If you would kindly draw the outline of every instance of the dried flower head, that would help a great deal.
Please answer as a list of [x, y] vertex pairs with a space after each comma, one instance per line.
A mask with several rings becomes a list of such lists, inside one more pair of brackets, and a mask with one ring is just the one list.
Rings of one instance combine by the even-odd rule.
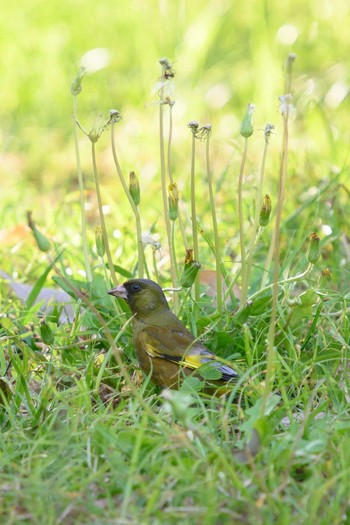
[[163, 57], [159, 59], [159, 63], [164, 69], [169, 71], [170, 70], [172, 69], [172, 65], [169, 60], [165, 57]]
[[290, 93], [287, 94], [279, 96], [280, 105], [279, 110], [283, 117], [285, 117], [293, 113], [295, 109], [291, 101], [292, 101], [293, 97]]
[[191, 264], [193, 261], [194, 260], [193, 257], [194, 250], [192, 249], [186, 249], [185, 261], [184, 262], [185, 267], [186, 269], [187, 265]]
[[187, 125], [187, 127], [191, 130], [193, 134], [196, 134], [198, 129], [199, 125], [198, 121], [194, 120], [191, 120]]
[[212, 126], [209, 122], [198, 129], [195, 135], [195, 138], [201, 141], [208, 139], [211, 135]]
[[116, 123], [123, 119], [120, 113], [117, 109], [111, 109], [109, 112], [109, 122], [112, 123]]
[[273, 131], [275, 128], [276, 127], [272, 124], [268, 124], [270, 123], [266, 124], [264, 131], [265, 141], [267, 143], [269, 143], [270, 137], [273, 132]]

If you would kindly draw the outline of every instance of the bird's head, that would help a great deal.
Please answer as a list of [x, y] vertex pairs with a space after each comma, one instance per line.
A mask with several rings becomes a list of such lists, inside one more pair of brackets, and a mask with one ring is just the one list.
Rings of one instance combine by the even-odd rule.
[[126, 300], [133, 314], [137, 314], [138, 318], [146, 317], [148, 316], [169, 308], [167, 301], [162, 290], [158, 284], [153, 281], [146, 279], [132, 279], [108, 291], [109, 294]]

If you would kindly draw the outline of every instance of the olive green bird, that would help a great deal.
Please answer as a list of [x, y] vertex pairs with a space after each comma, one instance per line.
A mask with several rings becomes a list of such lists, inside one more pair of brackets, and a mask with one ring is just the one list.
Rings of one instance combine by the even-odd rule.
[[[221, 373], [221, 379], [209, 382], [218, 388], [237, 379], [238, 375], [236, 371], [220, 362], [217, 356], [210, 351], [188, 331], [176, 316], [172, 313], [162, 290], [158, 284], [148, 279], [132, 279], [110, 290], [108, 294], [125, 299], [134, 315], [133, 320], [133, 340], [137, 357], [141, 367], [157, 386], [178, 389], [184, 376], [192, 374], [200, 367], [205, 364], [213, 368]], [[196, 375], [200, 377], [200, 369]]]

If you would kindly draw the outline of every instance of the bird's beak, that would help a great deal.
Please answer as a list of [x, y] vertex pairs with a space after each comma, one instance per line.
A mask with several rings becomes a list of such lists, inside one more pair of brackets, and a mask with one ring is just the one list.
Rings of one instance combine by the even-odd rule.
[[126, 288], [122, 285], [120, 285], [108, 291], [107, 293], [116, 297], [122, 298], [126, 300], [127, 300], [128, 296]]

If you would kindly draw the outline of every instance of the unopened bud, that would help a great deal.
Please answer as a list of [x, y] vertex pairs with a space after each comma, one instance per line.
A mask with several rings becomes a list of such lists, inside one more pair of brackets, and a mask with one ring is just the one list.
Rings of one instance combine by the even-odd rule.
[[271, 201], [270, 197], [267, 193], [264, 198], [261, 206], [259, 218], [259, 222], [260, 226], [265, 227], [266, 227], [269, 222], [269, 220], [272, 208], [271, 205]]
[[137, 207], [140, 203], [140, 188], [138, 179], [136, 176], [135, 172], [131, 171], [129, 175], [129, 191], [134, 202]]
[[44, 252], [48, 252], [51, 248], [51, 244], [47, 237], [40, 232], [37, 228], [33, 220], [32, 219], [32, 212], [28, 210], [27, 215], [27, 223], [30, 229], [31, 229], [36, 242], [39, 249]]
[[307, 254], [307, 259], [309, 263], [314, 264], [316, 263], [320, 256], [320, 239], [316, 233], [312, 232], [309, 237], [310, 242]]
[[175, 221], [178, 217], [178, 203], [179, 199], [177, 187], [176, 183], [172, 183], [169, 185], [168, 202], [169, 209], [168, 211], [170, 220]]
[[44, 320], [42, 320], [39, 326], [40, 335], [42, 339], [43, 342], [48, 345], [52, 345], [54, 342], [54, 335], [51, 328], [48, 323]]
[[101, 227], [97, 227], [95, 230], [95, 237], [96, 249], [98, 256], [102, 258], [104, 256], [105, 252], [105, 246], [103, 237], [102, 228]]
[[185, 259], [184, 268], [179, 280], [179, 284], [184, 288], [190, 288], [193, 284], [196, 278], [200, 268], [201, 264], [193, 259], [193, 251], [194, 250], [190, 249], [186, 251], [186, 255]]
[[74, 79], [71, 84], [71, 92], [73, 96], [77, 96], [82, 90], [82, 81], [83, 77], [85, 74], [85, 69], [81, 67], [78, 72], [77, 76]]
[[253, 134], [252, 114], [255, 108], [255, 107], [252, 103], [248, 104], [247, 110], [241, 124], [240, 128], [240, 132], [243, 137], [248, 138]]

